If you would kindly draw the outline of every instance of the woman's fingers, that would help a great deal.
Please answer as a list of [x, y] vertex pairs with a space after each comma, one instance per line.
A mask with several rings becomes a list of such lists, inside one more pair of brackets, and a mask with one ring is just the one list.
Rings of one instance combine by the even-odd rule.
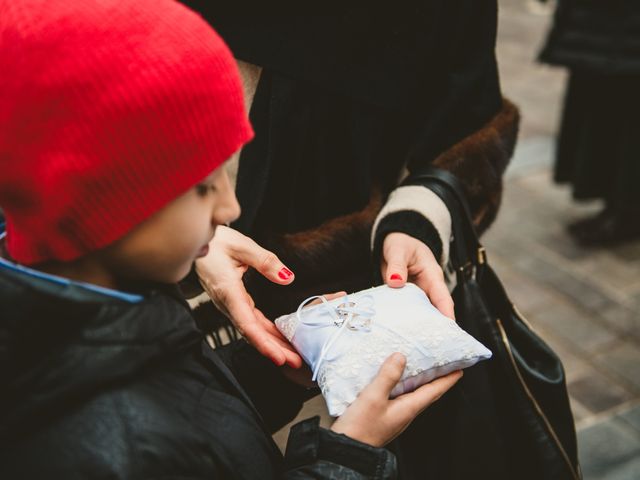
[[293, 282], [293, 274], [273, 253], [261, 247], [248, 237], [228, 227], [219, 226], [213, 241], [214, 245], [208, 256], [196, 262], [198, 274], [205, 289], [218, 309], [224, 313], [250, 344], [276, 364], [280, 366], [286, 363], [297, 369], [302, 364], [302, 360], [295, 350], [284, 338], [272, 322], [269, 322], [255, 306], [253, 299], [247, 292], [242, 281], [242, 276], [249, 266], [256, 269], [269, 279], [277, 283], [285, 285]]
[[[347, 294], [346, 293], [345, 291], [339, 291], [341, 292], [336, 292], [328, 294], [324, 294], [322, 295], [328, 302], [337, 298], [343, 297]], [[315, 305], [319, 304], [323, 301], [319, 298], [317, 298], [304, 307], [305, 308]]]
[[455, 319], [454, 303], [445, 281], [443, 271], [429, 250], [424, 260], [422, 261], [425, 265], [415, 277], [415, 282], [427, 295], [432, 304], [442, 313], [451, 319]]
[[300, 368], [303, 364], [303, 360], [294, 348], [271, 321], [267, 319], [261, 311], [257, 309], [254, 309], [255, 316], [259, 323], [264, 329], [266, 334], [270, 335], [272, 341], [278, 345], [285, 356], [285, 363], [295, 369]]
[[260, 353], [268, 358], [278, 366], [284, 365], [287, 361], [287, 356], [278, 343], [261, 327], [256, 324], [247, 324], [245, 330], [239, 329], [246, 340], [260, 352]]
[[454, 302], [444, 281], [437, 281], [428, 288], [427, 295], [432, 303], [442, 314], [455, 321], [455, 315]]
[[396, 288], [402, 287], [409, 280], [413, 282], [425, 292], [433, 305], [442, 313], [449, 318], [455, 318], [454, 305], [443, 275], [443, 270], [429, 248], [419, 240], [403, 233], [395, 232], [390, 234], [385, 238], [383, 246], [383, 256], [381, 270], [385, 283], [391, 287]]
[[261, 353], [270, 359], [278, 366], [282, 365], [286, 362], [287, 358], [279, 345], [273, 340], [265, 328], [257, 318], [254, 312], [254, 307], [247, 301], [245, 296], [240, 293], [229, 293], [225, 302], [228, 311], [233, 324], [247, 340], [251, 344]]
[[336, 292], [328, 294], [324, 294], [325, 299], [326, 299], [329, 301], [333, 300], [337, 298], [343, 297], [348, 294], [345, 292], [347, 291], [339, 291], [337, 292]]

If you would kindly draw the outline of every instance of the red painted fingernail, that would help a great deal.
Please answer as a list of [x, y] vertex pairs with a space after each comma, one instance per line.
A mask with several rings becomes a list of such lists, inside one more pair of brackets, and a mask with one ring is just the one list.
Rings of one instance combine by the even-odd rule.
[[390, 280], [402, 280], [402, 278], [399, 274], [395, 273], [390, 276]]
[[284, 280], [288, 280], [293, 274], [290, 270], [285, 267], [283, 267], [278, 273], [279, 278], [283, 279]]

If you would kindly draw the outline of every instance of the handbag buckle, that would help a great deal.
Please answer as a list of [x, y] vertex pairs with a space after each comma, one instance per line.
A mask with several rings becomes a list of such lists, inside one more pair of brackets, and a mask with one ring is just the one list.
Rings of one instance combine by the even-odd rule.
[[468, 261], [462, 266], [458, 268], [458, 271], [466, 278], [473, 278], [475, 275], [475, 265], [470, 261]]
[[487, 259], [486, 258], [486, 251], [484, 247], [480, 246], [478, 249], [477, 254], [478, 260], [478, 264], [481, 265], [485, 264]]
[[458, 272], [466, 278], [474, 278], [476, 273], [477, 267], [478, 265], [482, 265], [486, 263], [486, 251], [484, 247], [480, 246], [477, 251], [477, 264], [475, 264], [471, 261], [466, 262], [466, 263], [458, 268]]

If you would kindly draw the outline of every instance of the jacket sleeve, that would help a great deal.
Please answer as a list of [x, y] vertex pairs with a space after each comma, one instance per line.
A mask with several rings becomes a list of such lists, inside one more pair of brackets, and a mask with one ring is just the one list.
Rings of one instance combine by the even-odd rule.
[[[440, 62], [441, 70], [433, 73], [437, 78], [439, 93], [437, 100], [428, 107], [428, 120], [418, 130], [406, 161], [408, 177], [404, 180], [403, 185], [392, 192], [376, 220], [372, 232], [371, 245], [375, 260], [379, 259], [384, 239], [390, 232], [404, 232], [422, 241], [431, 249], [441, 265], [447, 264], [449, 243], [451, 232], [451, 220], [445, 205], [437, 196], [418, 181], [412, 181], [412, 174], [429, 164], [449, 171], [457, 176], [468, 189], [472, 208], [479, 215], [477, 224], [482, 231], [495, 217], [498, 205], [491, 205], [492, 195], [499, 194], [502, 174], [513, 149], [517, 127], [517, 111], [513, 114], [514, 106], [502, 100], [495, 56], [496, 4], [492, 0], [453, 2], [445, 8], [451, 9], [446, 18], [455, 19], [448, 32], [449, 42], [442, 47]], [[509, 111], [511, 124], [502, 126], [505, 131], [495, 132], [495, 124], [505, 109]], [[487, 19], [477, 23], [477, 18]]]
[[374, 258], [381, 259], [383, 243], [387, 235], [394, 232], [401, 232], [420, 240], [428, 246], [441, 265], [446, 264], [448, 258], [449, 244], [451, 233], [451, 218], [445, 203], [433, 192], [422, 185], [405, 185], [397, 188], [392, 192], [375, 220], [372, 230], [371, 246]]
[[344, 435], [335, 433], [319, 427], [319, 417], [315, 417], [299, 423], [291, 428], [286, 451], [283, 478], [288, 480], [311, 479], [378, 480], [397, 479], [397, 468], [395, 456], [388, 450], [384, 448], [376, 448], [352, 439]]
[[[518, 131], [519, 115], [517, 107], [504, 98], [501, 108], [495, 115], [469, 135], [436, 157], [430, 164], [456, 175], [466, 192], [477, 233], [482, 234], [496, 218], [502, 195], [502, 177], [514, 150]], [[381, 257], [383, 241], [390, 232], [406, 233], [424, 242], [443, 266], [447, 263], [451, 233], [451, 219], [446, 206], [435, 193], [431, 191], [410, 173], [400, 186], [391, 193], [376, 219], [372, 228], [371, 245], [374, 261]], [[419, 173], [422, 164], [414, 164], [413, 173]]]
[[[282, 478], [290, 480], [297, 479], [307, 479], [384, 480], [396, 478], [396, 458], [388, 449], [376, 448], [320, 427], [318, 416], [295, 424], [290, 431], [287, 447]], [[301, 408], [304, 400], [317, 393], [298, 386], [287, 380], [278, 368], [244, 341], [239, 341], [215, 350], [230, 369], [251, 399], [267, 425], [273, 431], [279, 429], [294, 418]]]

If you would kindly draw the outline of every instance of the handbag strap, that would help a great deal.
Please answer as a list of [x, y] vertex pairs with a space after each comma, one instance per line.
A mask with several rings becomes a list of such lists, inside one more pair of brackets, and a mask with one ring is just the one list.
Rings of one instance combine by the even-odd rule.
[[463, 186], [456, 176], [444, 170], [431, 166], [427, 166], [411, 174], [403, 184], [418, 184], [427, 187], [439, 196], [450, 211], [452, 223], [453, 239], [451, 253], [451, 261], [453, 266], [459, 274], [466, 276], [472, 274], [474, 269], [487, 262], [484, 248], [479, 241], [473, 222]]

